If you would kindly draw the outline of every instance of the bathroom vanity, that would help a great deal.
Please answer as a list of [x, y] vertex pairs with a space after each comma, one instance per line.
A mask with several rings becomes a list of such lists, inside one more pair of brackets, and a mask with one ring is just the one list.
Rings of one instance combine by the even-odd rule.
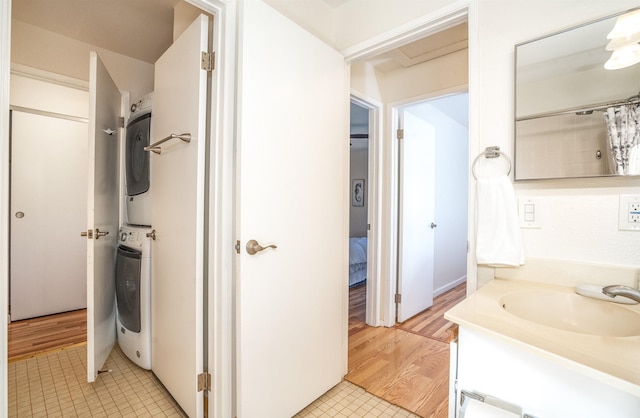
[[640, 304], [622, 304], [575, 295], [575, 285], [585, 282], [600, 286], [617, 283], [637, 287], [638, 269], [536, 260], [527, 266], [516, 269], [496, 269], [496, 278], [445, 314], [445, 318], [459, 325], [459, 337], [452, 345], [451, 369], [456, 381], [450, 394], [452, 409], [449, 417], [459, 417], [461, 391], [509, 403], [520, 409], [519, 415], [541, 418], [594, 417], [640, 417]]

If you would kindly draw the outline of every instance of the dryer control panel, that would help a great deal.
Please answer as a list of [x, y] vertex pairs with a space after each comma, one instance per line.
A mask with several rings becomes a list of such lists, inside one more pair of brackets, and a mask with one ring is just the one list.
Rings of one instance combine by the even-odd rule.
[[141, 231], [122, 228], [119, 235], [119, 243], [133, 248], [143, 248], [141, 247], [151, 239], [146, 236], [146, 231]]

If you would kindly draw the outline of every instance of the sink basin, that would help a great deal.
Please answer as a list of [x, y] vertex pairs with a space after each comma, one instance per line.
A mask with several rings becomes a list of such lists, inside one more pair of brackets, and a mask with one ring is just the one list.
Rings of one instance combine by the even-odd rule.
[[500, 305], [508, 312], [521, 318], [538, 324], [563, 330], [592, 335], [615, 337], [640, 336], [640, 314], [623, 306], [609, 302], [585, 297], [574, 293], [555, 291], [531, 290], [505, 294], [499, 301]]

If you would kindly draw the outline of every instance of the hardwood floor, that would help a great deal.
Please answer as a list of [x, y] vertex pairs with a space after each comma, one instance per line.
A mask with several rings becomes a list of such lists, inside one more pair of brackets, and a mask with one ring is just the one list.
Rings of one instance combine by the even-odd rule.
[[41, 317], [12, 322], [8, 326], [8, 362], [27, 358], [47, 352], [70, 346], [86, 343], [86, 334], [87, 330], [86, 319], [86, 309], [74, 311]]
[[373, 394], [423, 417], [444, 418], [448, 416], [449, 360], [449, 340], [454, 337], [457, 328], [443, 318], [444, 312], [464, 298], [466, 293], [466, 284], [461, 284], [450, 291], [436, 298], [433, 306], [407, 321], [392, 328], [366, 326], [364, 322], [365, 318], [365, 287], [350, 289], [349, 340], [349, 371], [345, 379], [363, 388]]

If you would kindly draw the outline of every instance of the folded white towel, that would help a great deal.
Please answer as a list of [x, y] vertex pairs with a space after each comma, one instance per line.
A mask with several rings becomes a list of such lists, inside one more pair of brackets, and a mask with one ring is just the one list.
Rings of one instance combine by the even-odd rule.
[[502, 266], [518, 266], [524, 264], [525, 260], [519, 223], [515, 196], [511, 182], [505, 174], [497, 177], [479, 178], [477, 182], [476, 207], [477, 215], [476, 223], [477, 229], [476, 259], [478, 264]]

